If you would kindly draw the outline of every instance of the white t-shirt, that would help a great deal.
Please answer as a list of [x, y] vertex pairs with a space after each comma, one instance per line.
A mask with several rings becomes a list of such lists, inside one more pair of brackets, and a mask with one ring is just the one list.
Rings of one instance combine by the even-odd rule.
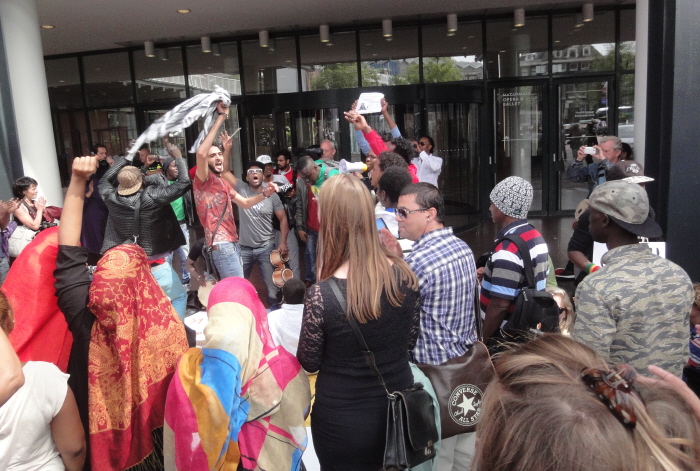
[[442, 158], [436, 156], [422, 151], [417, 158], [412, 159], [412, 163], [417, 167], [417, 177], [420, 182], [428, 182], [438, 187], [438, 178], [441, 172], [442, 162], [443, 164]]
[[281, 309], [268, 313], [268, 328], [276, 346], [281, 346], [291, 354], [296, 355], [300, 336], [304, 304], [282, 304]]
[[63, 406], [66, 397], [68, 376], [60, 371], [55, 365], [45, 362], [34, 361], [25, 363], [23, 370], [26, 382], [0, 409], [0, 469], [16, 471], [34, 470], [51, 471], [65, 469], [51, 434], [50, 423]]

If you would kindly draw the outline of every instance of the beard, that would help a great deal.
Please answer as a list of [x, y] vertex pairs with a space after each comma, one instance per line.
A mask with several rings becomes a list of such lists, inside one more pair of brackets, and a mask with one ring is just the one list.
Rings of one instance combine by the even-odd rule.
[[218, 175], [219, 175], [223, 172], [221, 170], [217, 170], [213, 165], [209, 164], [208, 166], [210, 171], [215, 174]]

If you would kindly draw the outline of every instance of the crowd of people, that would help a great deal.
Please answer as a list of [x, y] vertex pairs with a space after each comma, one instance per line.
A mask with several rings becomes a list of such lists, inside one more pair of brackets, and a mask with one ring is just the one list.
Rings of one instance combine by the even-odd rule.
[[[592, 153], [580, 148], [566, 175], [572, 181], [589, 182], [590, 193], [578, 214], [568, 255], [578, 274], [575, 293], [556, 286], [547, 240], [527, 219], [534, 191], [527, 180], [514, 175], [497, 183], [490, 195], [490, 214], [497, 231], [491, 252], [476, 259], [467, 241], [446, 224], [446, 204], [438, 185], [442, 162], [429, 135], [412, 142], [401, 135], [382, 101], [382, 112], [391, 132], [380, 136], [353, 107], [345, 115], [365, 156], [366, 174], [342, 172], [333, 141], [323, 140], [318, 147], [258, 156], [236, 177], [231, 169], [232, 136], [222, 130], [229, 106], [218, 101], [196, 150], [196, 166], [190, 169], [178, 146], [166, 141], [169, 156], [161, 161], [143, 144], [133, 162], [118, 156], [108, 163], [106, 146], [97, 145], [94, 156], [76, 157], [60, 216], [37, 195], [38, 181], [24, 176], [14, 184], [14, 199], [0, 203], [0, 283], [0, 359], [0, 465], [3, 469], [132, 470], [300, 470], [311, 442], [322, 471], [384, 469], [388, 393], [423, 386], [441, 408], [449, 400], [453, 420], [468, 417], [477, 429], [431, 443], [437, 456], [412, 470], [694, 470], [700, 467], [700, 290], [680, 266], [651, 252], [645, 241], [663, 236], [649, 205], [642, 165], [622, 157], [621, 141], [612, 135], [600, 140]], [[444, 398], [418, 367], [446, 365], [467, 353], [480, 341], [494, 354], [480, 368], [495, 368], [493, 380], [472, 397]], [[529, 288], [556, 303], [553, 315], [512, 336], [508, 326], [524, 313]], [[198, 284], [207, 289], [207, 325], [199, 348], [186, 324], [188, 292]], [[260, 296], [249, 279], [256, 264], [267, 289]], [[597, 241], [609, 249], [598, 264], [593, 262], [592, 247]], [[26, 241], [13, 235], [20, 226], [32, 231]], [[197, 219], [204, 236], [190, 244]], [[32, 277], [35, 299], [26, 299], [28, 277]], [[287, 281], [274, 266], [294, 273]], [[438, 431], [441, 413], [433, 411]], [[586, 154], [597, 162], [584, 165]]]

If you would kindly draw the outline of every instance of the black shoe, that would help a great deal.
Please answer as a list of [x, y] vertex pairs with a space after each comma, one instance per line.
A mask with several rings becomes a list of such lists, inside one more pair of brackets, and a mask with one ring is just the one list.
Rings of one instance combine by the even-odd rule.
[[556, 269], [555, 270], [555, 277], [561, 279], [574, 279], [575, 277], [573, 271], [565, 269], [566, 268], [558, 268]]

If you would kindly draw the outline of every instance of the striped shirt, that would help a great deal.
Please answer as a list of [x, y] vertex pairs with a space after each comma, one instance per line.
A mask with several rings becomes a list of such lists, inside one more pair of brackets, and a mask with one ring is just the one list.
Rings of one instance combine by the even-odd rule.
[[414, 358], [416, 362], [438, 365], [450, 359], [464, 354], [469, 346], [476, 341], [476, 333], [474, 313], [474, 291], [476, 284], [476, 270], [472, 251], [466, 243], [453, 235], [452, 228], [442, 228], [424, 234], [413, 244], [413, 250], [405, 259], [414, 272], [419, 282], [421, 308], [420, 325], [421, 329], [414, 352]]
[[[484, 317], [493, 296], [504, 299], [514, 301], [522, 288], [527, 287], [523, 260], [515, 244], [508, 240], [504, 240], [496, 245], [490, 258], [486, 265], [481, 288], [480, 302], [482, 314]], [[541, 291], [545, 289], [548, 272], [548, 251], [546, 243], [541, 234], [524, 219], [520, 219], [511, 223], [500, 231], [495, 242], [507, 235], [518, 235], [524, 240], [528, 247], [533, 265], [536, 288]], [[509, 313], [513, 311], [515, 303], [510, 304]]]

